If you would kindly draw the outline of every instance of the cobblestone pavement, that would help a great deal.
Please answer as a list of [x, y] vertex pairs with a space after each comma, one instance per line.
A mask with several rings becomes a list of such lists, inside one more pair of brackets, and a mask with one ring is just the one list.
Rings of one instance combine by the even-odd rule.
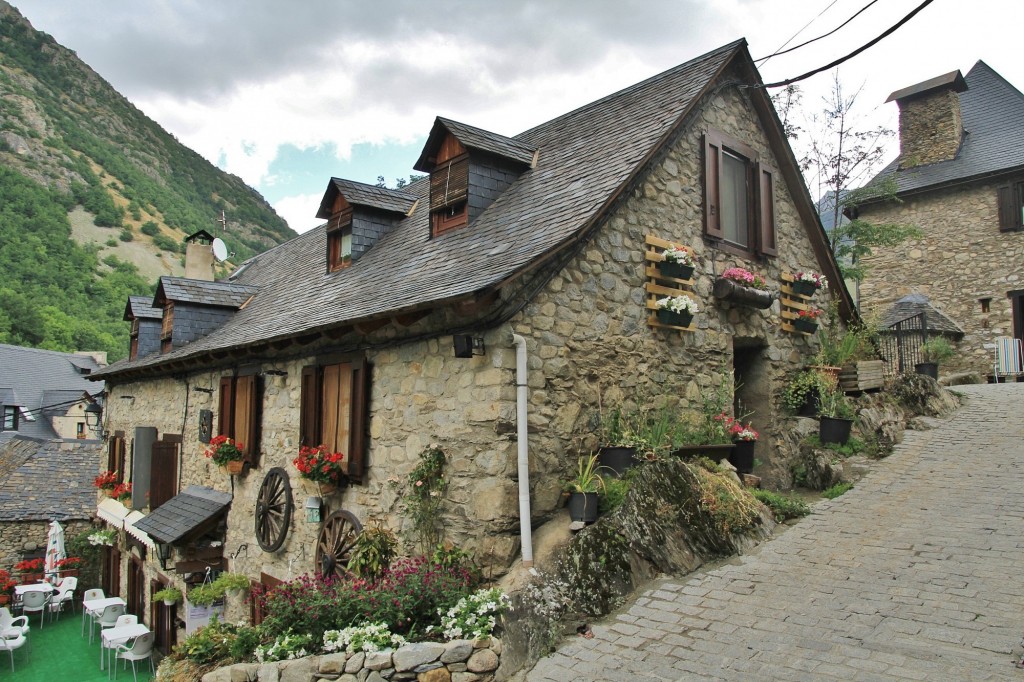
[[969, 400], [950, 420], [932, 420], [933, 430], [906, 432], [904, 442], [843, 497], [814, 505], [814, 514], [746, 556], [703, 573], [658, 582], [615, 615], [593, 625], [594, 639], [573, 638], [538, 663], [526, 678], [531, 681], [608, 680], [1024, 680], [1024, 672], [1012, 664], [1024, 629], [1024, 522], [1024, 383], [957, 387]]

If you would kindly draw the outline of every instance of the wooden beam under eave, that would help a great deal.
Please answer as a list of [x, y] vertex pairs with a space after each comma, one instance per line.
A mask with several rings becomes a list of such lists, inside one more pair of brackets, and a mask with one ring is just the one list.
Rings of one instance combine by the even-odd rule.
[[393, 319], [396, 324], [403, 327], [408, 327], [416, 323], [430, 314], [431, 310], [427, 309], [423, 310], [417, 311], [396, 315]]
[[352, 325], [347, 325], [328, 329], [323, 332], [325, 336], [333, 340], [338, 340], [352, 332]]
[[322, 334], [319, 332], [314, 332], [312, 333], [296, 337], [295, 338], [295, 343], [301, 345], [307, 345], [312, 343], [322, 338]]
[[387, 325], [389, 322], [389, 318], [379, 318], [356, 323], [354, 326], [355, 331], [365, 336]]
[[294, 344], [294, 340], [290, 337], [288, 338], [280, 339], [269, 343], [270, 348], [276, 351], [281, 351], [285, 350], [290, 347]]
[[489, 292], [477, 295], [469, 299], [457, 303], [454, 307], [457, 314], [462, 315], [475, 315], [493, 305], [498, 300], [498, 292], [495, 290]]

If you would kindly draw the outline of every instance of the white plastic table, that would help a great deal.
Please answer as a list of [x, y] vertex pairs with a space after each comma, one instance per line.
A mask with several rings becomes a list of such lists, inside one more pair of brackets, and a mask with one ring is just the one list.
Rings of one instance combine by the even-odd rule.
[[86, 619], [90, 619], [90, 644], [92, 639], [92, 626], [91, 619], [93, 615], [100, 613], [108, 606], [118, 604], [127, 606], [125, 600], [119, 597], [106, 597], [101, 599], [89, 600], [83, 601], [83, 627]]
[[[109, 628], [101, 632], [100, 669], [104, 670], [104, 652], [109, 659], [110, 651], [127, 642], [128, 640], [150, 632], [149, 628], [143, 624], [135, 624], [119, 627]], [[108, 661], [108, 678], [112, 667]], [[116, 659], [112, 662], [116, 665]]]
[[23, 596], [26, 592], [35, 591], [45, 592], [48, 593], [54, 591], [54, 587], [49, 583], [38, 583], [26, 585], [19, 585], [15, 586], [15, 594], [18, 596]]

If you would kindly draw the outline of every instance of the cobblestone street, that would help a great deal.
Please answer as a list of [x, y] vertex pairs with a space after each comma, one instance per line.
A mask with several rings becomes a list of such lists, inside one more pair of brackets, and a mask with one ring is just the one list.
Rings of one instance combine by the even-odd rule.
[[815, 504], [814, 513], [745, 557], [692, 576], [659, 581], [617, 613], [593, 625], [594, 639], [567, 639], [557, 652], [541, 660], [527, 678], [532, 681], [605, 680], [894, 680], [1024, 680], [1024, 672], [1012, 663], [1024, 630], [1024, 581], [1021, 577], [1024, 539], [1024, 383], [957, 387], [969, 400], [950, 420], [931, 420], [933, 430], [906, 432], [904, 442], [843, 497]]

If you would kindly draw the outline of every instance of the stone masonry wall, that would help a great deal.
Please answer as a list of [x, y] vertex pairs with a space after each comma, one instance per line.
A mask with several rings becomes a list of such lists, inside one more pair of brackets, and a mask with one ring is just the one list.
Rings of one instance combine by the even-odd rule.
[[963, 129], [959, 95], [951, 89], [932, 94], [899, 101], [901, 154], [900, 168], [907, 168], [955, 158], [961, 143]]
[[[50, 521], [46, 520], [33, 521], [7, 522], [0, 523], [0, 568], [9, 571], [14, 564], [31, 554], [42, 553], [46, 548]], [[83, 521], [60, 522], [65, 531], [65, 537], [69, 538], [78, 534], [84, 530], [91, 529], [91, 522]]]
[[[884, 312], [895, 300], [914, 292], [928, 296], [932, 304], [959, 325], [966, 335], [958, 345], [958, 356], [942, 364], [942, 374], [967, 371], [991, 374], [993, 351], [983, 347], [997, 337], [1013, 334], [1011, 302], [1006, 292], [1024, 288], [1024, 233], [999, 231], [997, 196], [997, 181], [911, 196], [900, 203], [862, 207], [861, 217], [870, 222], [898, 222], [916, 225], [925, 233], [925, 239], [909, 241], [891, 249], [878, 249], [871, 257], [862, 260], [869, 270], [860, 290], [862, 306], [867, 315]], [[983, 314], [980, 299], [990, 298], [990, 311]]]

